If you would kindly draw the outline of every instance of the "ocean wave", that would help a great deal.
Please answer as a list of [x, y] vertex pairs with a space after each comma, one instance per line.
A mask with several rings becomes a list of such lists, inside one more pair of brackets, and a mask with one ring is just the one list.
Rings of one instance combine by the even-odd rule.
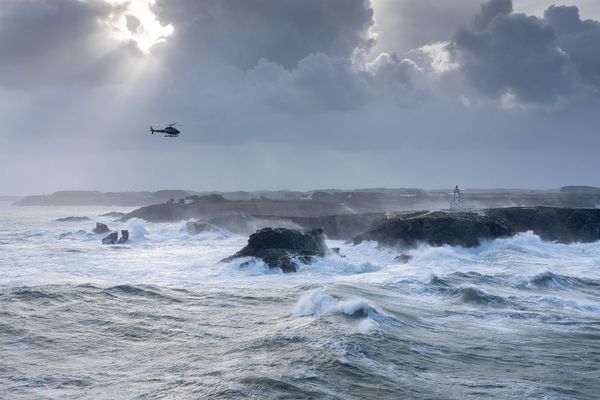
[[430, 279], [428, 284], [424, 284], [412, 291], [418, 294], [432, 295], [437, 297], [457, 299], [462, 303], [466, 303], [482, 305], [499, 306], [510, 306], [512, 303], [504, 297], [488, 293], [478, 287], [473, 285], [467, 286], [453, 286], [450, 279], [446, 279], [433, 275]]
[[329, 275], [349, 275], [369, 273], [378, 271], [382, 269], [382, 266], [368, 261], [361, 261], [353, 262], [337, 255], [331, 255], [324, 258], [318, 258], [309, 264], [305, 264], [299, 263], [299, 273], [305, 273], [318, 272]]
[[102, 293], [106, 294], [112, 297], [118, 297], [122, 296], [133, 297], [143, 297], [157, 299], [163, 299], [171, 301], [180, 302], [180, 300], [166, 294], [158, 287], [151, 285], [136, 285], [124, 284], [110, 287], [103, 289]]
[[10, 300], [26, 301], [41, 301], [50, 300], [54, 301], [65, 300], [64, 296], [48, 288], [44, 287], [23, 287], [19, 288], [9, 289], [5, 291], [0, 291], [0, 298], [5, 297]]
[[484, 274], [474, 271], [458, 271], [449, 274], [441, 278], [433, 273], [429, 279], [429, 283], [433, 285], [449, 287], [467, 283], [474, 285], [484, 284], [485, 285], [503, 285], [505, 276], [501, 275], [490, 275]]
[[520, 289], [557, 289], [580, 288], [600, 288], [600, 282], [592, 279], [580, 278], [557, 274], [549, 271], [546, 271], [528, 278], [518, 279], [514, 286]]
[[509, 301], [500, 296], [494, 295], [487, 293], [480, 289], [476, 287], [468, 286], [470, 287], [464, 287], [458, 288], [453, 290], [455, 296], [459, 297], [462, 302], [467, 303], [471, 303], [489, 305], [505, 306], [510, 304]]
[[318, 288], [310, 291], [302, 295], [295, 306], [292, 315], [295, 317], [312, 316], [322, 316], [332, 314], [343, 314], [356, 317], [366, 317], [372, 314], [384, 314], [364, 298], [354, 298], [342, 300], [336, 298], [330, 295], [322, 288]]

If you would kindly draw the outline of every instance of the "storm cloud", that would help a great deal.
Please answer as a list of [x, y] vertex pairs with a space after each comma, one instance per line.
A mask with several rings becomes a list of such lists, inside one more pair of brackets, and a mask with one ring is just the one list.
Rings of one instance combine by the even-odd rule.
[[469, 83], [483, 95], [501, 100], [506, 105], [514, 104], [535, 105], [559, 105], [586, 91], [596, 92], [597, 86], [600, 47], [598, 21], [580, 21], [577, 7], [549, 7], [543, 18], [512, 12], [512, 0], [491, 0], [483, 4], [471, 27], [462, 27], [455, 33], [449, 46], [457, 64]]
[[583, 79], [590, 85], [592, 85], [597, 89], [600, 84], [600, 22], [592, 20], [581, 20], [578, 8], [574, 6], [551, 6], [545, 11], [544, 18], [544, 22], [555, 30], [560, 48], [567, 53], [571, 61]]
[[[446, 2], [397, 0], [244, 0], [137, 0], [131, 3], [119, 0], [5, 0], [0, 9], [0, 166], [6, 175], [4, 193], [25, 193], [77, 188], [111, 190], [173, 188], [204, 189], [230, 189], [386, 186], [443, 186], [447, 182], [476, 186], [555, 186], [578, 183], [597, 184], [598, 136], [599, 23], [572, 7], [547, 5], [536, 16], [514, 11], [511, 0]], [[182, 136], [172, 140], [148, 134], [149, 124], [182, 123]]]
[[216, 57], [242, 68], [252, 68], [261, 58], [293, 69], [299, 61], [312, 54], [321, 53], [334, 57], [350, 57], [355, 51], [368, 48], [374, 43], [367, 32], [373, 24], [373, 10], [368, 0], [280, 0], [276, 1], [260, 0], [161, 0], [156, 7], [158, 18], [179, 27], [171, 40], [186, 52], [185, 57], [198, 61], [208, 58]]

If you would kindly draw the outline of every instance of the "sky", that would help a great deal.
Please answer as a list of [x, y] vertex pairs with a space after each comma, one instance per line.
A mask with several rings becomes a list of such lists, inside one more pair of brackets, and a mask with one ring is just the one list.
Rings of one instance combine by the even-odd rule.
[[[600, 185], [600, 2], [593, 0], [173, 0], [0, 0], [0, 194], [24, 195], [74, 189], [112, 191], [174, 189], [209, 190], [255, 190], [384, 187], [452, 188], [455, 184], [473, 188], [554, 188], [574, 184]], [[150, 128], [177, 121], [182, 133], [177, 139], [150, 134]]]

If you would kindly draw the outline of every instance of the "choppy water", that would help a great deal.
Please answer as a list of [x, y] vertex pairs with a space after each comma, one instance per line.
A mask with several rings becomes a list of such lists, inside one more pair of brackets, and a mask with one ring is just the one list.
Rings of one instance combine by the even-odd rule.
[[[182, 231], [184, 224], [153, 224], [137, 221], [118, 223], [97, 216], [109, 209], [87, 208], [21, 208], [0, 206], [0, 399], [257, 398], [320, 398], [343, 399], [381, 398], [452, 399], [597, 399], [600, 395], [600, 243], [565, 245], [543, 242], [531, 233], [487, 243], [476, 249], [420, 247], [409, 252], [414, 257], [406, 266], [393, 261], [398, 253], [378, 250], [372, 242], [354, 246], [332, 241], [345, 257], [334, 256], [287, 276], [256, 263], [248, 268], [217, 262], [242, 247], [247, 238], [227, 235], [189, 236]], [[86, 215], [115, 229], [128, 227], [133, 236], [129, 245], [100, 246], [100, 236], [78, 231], [92, 229], [93, 222], [58, 223], [51, 220], [70, 215]]]

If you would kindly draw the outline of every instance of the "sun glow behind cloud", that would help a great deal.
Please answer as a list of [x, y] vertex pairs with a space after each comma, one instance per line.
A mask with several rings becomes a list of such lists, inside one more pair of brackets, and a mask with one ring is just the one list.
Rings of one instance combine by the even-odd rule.
[[171, 24], [163, 25], [157, 18], [153, 11], [153, 6], [157, 0], [106, 0], [110, 3], [117, 6], [116, 10], [107, 22], [117, 38], [124, 41], [133, 40], [144, 54], [149, 54], [152, 47], [159, 43], [165, 42], [167, 37], [173, 33], [174, 29]]

